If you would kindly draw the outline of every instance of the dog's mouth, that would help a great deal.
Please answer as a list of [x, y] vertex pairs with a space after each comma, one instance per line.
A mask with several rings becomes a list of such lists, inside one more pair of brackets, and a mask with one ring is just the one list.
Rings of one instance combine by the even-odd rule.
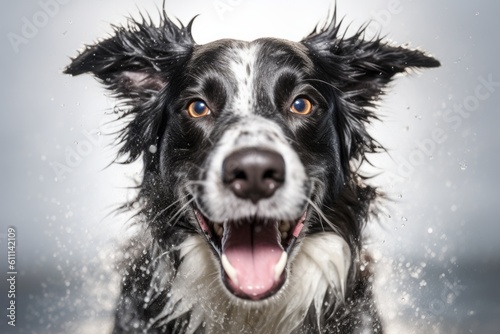
[[201, 228], [215, 252], [219, 257], [223, 280], [228, 290], [234, 295], [243, 299], [256, 300], [262, 300], [276, 294], [286, 281], [288, 258], [304, 225], [307, 212], [305, 210], [300, 218], [294, 221], [257, 218], [228, 221], [222, 223], [212, 222], [199, 211], [195, 209], [195, 215]]

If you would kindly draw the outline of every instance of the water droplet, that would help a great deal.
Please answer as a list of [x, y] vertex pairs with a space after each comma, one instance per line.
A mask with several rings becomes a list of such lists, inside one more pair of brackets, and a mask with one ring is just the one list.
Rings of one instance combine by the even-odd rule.
[[477, 12], [476, 11], [475, 16], [478, 16], [479, 14], [479, 12]]
[[468, 166], [467, 165], [465, 162], [460, 162], [459, 165], [461, 170], [464, 171], [466, 170]]
[[402, 221], [406, 222], [409, 220], [404, 216], [402, 216], [401, 219]]
[[148, 150], [149, 150], [150, 153], [155, 154], [157, 151], [157, 146], [155, 145], [150, 145]]
[[429, 233], [427, 234], [432, 234], [433, 233], [433, 229], [432, 228], [428, 228], [427, 232]]

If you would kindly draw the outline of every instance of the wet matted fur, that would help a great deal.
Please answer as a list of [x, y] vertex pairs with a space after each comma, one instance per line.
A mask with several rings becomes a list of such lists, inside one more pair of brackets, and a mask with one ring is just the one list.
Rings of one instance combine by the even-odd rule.
[[128, 164], [142, 157], [144, 168], [140, 192], [133, 202], [141, 208], [136, 220], [142, 231], [129, 248], [131, 256], [124, 269], [121, 292], [116, 311], [114, 333], [351, 333], [384, 332], [372, 296], [370, 270], [360, 270], [361, 262], [369, 262], [362, 253], [363, 229], [376, 207], [377, 192], [358, 171], [367, 154], [384, 150], [366, 131], [367, 124], [377, 118], [374, 107], [394, 75], [411, 69], [440, 66], [437, 60], [421, 51], [391, 45], [379, 38], [365, 39], [364, 27], [350, 37], [345, 36], [335, 15], [300, 42], [264, 38], [249, 42], [225, 39], [202, 45], [196, 44], [191, 34], [192, 21], [186, 26], [172, 22], [163, 11], [161, 21], [157, 26], [149, 19], [131, 20], [127, 27], [116, 27], [113, 36], [87, 47], [66, 68], [65, 73], [73, 75], [92, 73], [122, 102], [127, 122], [120, 134], [120, 157]]

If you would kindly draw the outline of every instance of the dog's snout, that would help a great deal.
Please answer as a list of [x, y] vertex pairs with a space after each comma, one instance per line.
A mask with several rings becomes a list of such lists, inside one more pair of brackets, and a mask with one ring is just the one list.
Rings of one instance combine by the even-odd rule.
[[223, 165], [223, 182], [236, 196], [245, 199], [250, 199], [254, 204], [262, 199], [271, 197], [274, 193], [285, 181], [285, 163], [283, 158], [279, 153], [267, 150], [256, 148], [248, 148], [234, 152], [225, 158]]

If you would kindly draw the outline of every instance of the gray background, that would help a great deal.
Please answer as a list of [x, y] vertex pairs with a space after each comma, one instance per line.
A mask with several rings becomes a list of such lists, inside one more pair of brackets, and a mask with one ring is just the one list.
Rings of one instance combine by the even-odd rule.
[[[369, 20], [395, 43], [411, 42], [410, 46], [423, 48], [441, 60], [443, 67], [398, 78], [379, 111], [384, 122], [373, 124], [372, 133], [391, 150], [389, 154], [372, 158], [378, 168], [369, 172], [384, 172], [371, 182], [382, 186], [393, 199], [379, 222], [372, 225], [370, 246], [379, 264], [378, 295], [389, 333], [498, 333], [500, 326], [500, 250], [498, 221], [499, 189], [497, 174], [499, 147], [499, 121], [500, 85], [485, 87], [483, 80], [500, 81], [497, 15], [500, 11], [500, 3], [492, 1], [460, 2], [456, 1], [366, 0], [354, 1], [338, 0], [338, 12], [356, 27]], [[61, 74], [63, 68], [82, 46], [110, 33], [110, 24], [123, 24], [125, 16], [147, 10], [154, 18], [161, 1], [25, 1], [6, 3], [1, 15], [2, 113], [0, 149], [2, 153], [1, 175], [0, 266], [0, 333], [100, 333], [108, 330], [119, 279], [113, 272], [113, 261], [120, 251], [118, 245], [127, 233], [126, 216], [113, 215], [113, 209], [132, 194], [124, 188], [137, 178], [140, 165], [106, 167], [114, 157], [115, 149], [109, 145], [113, 126], [106, 123], [114, 118], [114, 102], [91, 77], [72, 78]], [[271, 4], [263, 1], [234, 0], [200, 1], [166, 2], [167, 12], [185, 23], [196, 14], [202, 14], [196, 21], [193, 32], [198, 43], [229, 37], [249, 40], [269, 35], [300, 41], [334, 5], [331, 1], [276, 1]], [[7, 289], [6, 233], [9, 225], [17, 229], [17, 327], [6, 326]], [[447, 114], [447, 110], [461, 107], [466, 113]], [[434, 131], [441, 131], [441, 142], [432, 141]], [[21, 44], [12, 43], [12, 38], [23, 39]], [[456, 117], [451, 123], [445, 115]]]

